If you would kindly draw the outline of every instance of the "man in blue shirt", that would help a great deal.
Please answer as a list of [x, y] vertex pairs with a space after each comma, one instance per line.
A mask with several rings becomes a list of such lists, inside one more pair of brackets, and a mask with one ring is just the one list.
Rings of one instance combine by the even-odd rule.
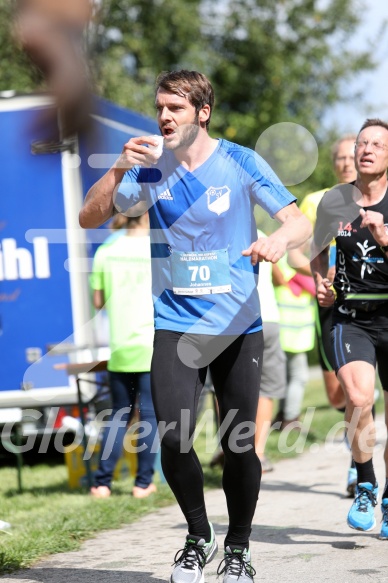
[[[260, 486], [261, 466], [254, 447], [255, 421], [259, 391], [263, 347], [262, 326], [257, 288], [258, 263], [262, 260], [276, 262], [291, 248], [301, 245], [311, 234], [310, 223], [295, 205], [295, 198], [284, 187], [265, 161], [253, 151], [230, 142], [211, 138], [208, 131], [214, 100], [213, 89], [208, 79], [199, 72], [182, 70], [162, 73], [156, 81], [155, 102], [158, 122], [163, 142], [163, 152], [161, 156], [155, 150], [158, 140], [151, 136], [135, 137], [128, 141], [115, 165], [89, 190], [80, 214], [80, 225], [85, 228], [97, 227], [117, 212], [123, 212], [141, 201], [146, 201], [150, 217], [153, 294], [155, 313], [155, 338], [151, 374], [153, 399], [160, 432], [163, 471], [188, 523], [188, 533], [184, 549], [176, 555], [170, 583], [203, 583], [203, 567], [216, 555], [217, 547], [213, 528], [208, 520], [204, 501], [202, 469], [189, 438], [194, 432], [198, 399], [209, 367], [218, 401], [225, 461], [223, 480], [229, 515], [229, 526], [225, 541], [225, 554], [217, 572], [224, 575], [224, 583], [232, 583], [238, 574], [240, 583], [252, 583], [255, 572], [250, 562], [249, 539]], [[272, 236], [258, 238], [253, 210], [256, 203], [282, 224]]]

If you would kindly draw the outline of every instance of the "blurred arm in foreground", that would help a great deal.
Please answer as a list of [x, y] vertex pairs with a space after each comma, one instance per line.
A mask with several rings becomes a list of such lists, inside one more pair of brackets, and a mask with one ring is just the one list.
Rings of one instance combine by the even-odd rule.
[[[91, 93], [91, 84], [84, 42], [84, 32], [92, 17], [93, 0], [47, 0], [17, 0], [15, 4], [14, 31], [16, 40], [43, 76], [49, 92], [53, 94], [60, 117], [61, 138], [66, 138], [80, 131], [85, 130], [88, 122]], [[49, 133], [49, 139], [58, 139], [56, 112], [47, 119], [40, 118], [39, 122], [42, 130]]]

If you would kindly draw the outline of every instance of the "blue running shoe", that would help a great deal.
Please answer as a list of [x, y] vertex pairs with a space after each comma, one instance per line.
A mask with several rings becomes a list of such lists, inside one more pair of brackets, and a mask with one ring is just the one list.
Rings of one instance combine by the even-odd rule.
[[357, 484], [357, 469], [352, 467], [350, 467], [348, 471], [347, 487], [348, 497], [350, 498], [354, 498], [355, 496], [355, 492]]
[[348, 526], [354, 529], [362, 531], [370, 531], [375, 527], [376, 523], [374, 512], [374, 508], [377, 504], [378, 486], [374, 486], [368, 482], [358, 483], [356, 487], [356, 496], [348, 514], [347, 520]]
[[382, 540], [388, 540], [388, 498], [384, 498], [382, 501], [381, 507], [382, 513], [382, 523], [381, 532], [379, 538]]

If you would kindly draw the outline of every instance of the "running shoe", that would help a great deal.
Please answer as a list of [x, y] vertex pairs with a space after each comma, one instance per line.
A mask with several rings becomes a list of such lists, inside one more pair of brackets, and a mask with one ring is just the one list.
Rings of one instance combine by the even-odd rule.
[[378, 486], [374, 486], [368, 482], [367, 482], [357, 484], [356, 489], [356, 496], [348, 514], [347, 520], [348, 526], [354, 529], [364, 531], [370, 531], [375, 527], [376, 523], [374, 512], [374, 508], [377, 504]]
[[357, 469], [352, 467], [350, 467], [348, 471], [347, 486], [348, 497], [350, 498], [354, 498], [357, 484]]
[[224, 575], [223, 579], [223, 583], [249, 583], [253, 583], [254, 579], [253, 578], [256, 574], [255, 570], [251, 565], [250, 551], [241, 547], [235, 546], [232, 547], [228, 546], [225, 549], [224, 559], [221, 562], [217, 570], [217, 575]]
[[381, 507], [382, 513], [382, 523], [381, 532], [379, 538], [382, 540], [388, 540], [388, 498], [384, 498], [382, 501]]
[[204, 538], [188, 534], [184, 548], [178, 551], [174, 558], [174, 568], [170, 578], [170, 583], [204, 583], [204, 577], [203, 571], [205, 564], [209, 563], [216, 555], [218, 548], [212, 523], [210, 524], [211, 532], [211, 539], [209, 543], [205, 542]]

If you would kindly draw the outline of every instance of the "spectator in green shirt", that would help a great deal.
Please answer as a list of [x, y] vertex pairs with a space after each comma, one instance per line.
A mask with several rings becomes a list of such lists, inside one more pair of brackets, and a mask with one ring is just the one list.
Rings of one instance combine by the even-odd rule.
[[100, 464], [95, 476], [91, 494], [96, 497], [108, 497], [111, 493], [111, 485], [114, 468], [121, 455], [127, 426], [134, 414], [136, 400], [138, 400], [139, 415], [142, 426], [138, 439], [138, 469], [132, 494], [140, 499], [156, 492], [156, 486], [152, 483], [156, 453], [158, 447], [157, 426], [151, 394], [150, 371], [154, 335], [152, 298], [151, 291], [151, 266], [148, 212], [138, 217], [127, 218], [125, 228], [98, 248], [94, 260], [91, 282], [95, 307], [99, 309], [106, 307], [108, 318], [111, 355], [108, 363], [109, 379], [112, 398], [112, 412], [102, 440]]

